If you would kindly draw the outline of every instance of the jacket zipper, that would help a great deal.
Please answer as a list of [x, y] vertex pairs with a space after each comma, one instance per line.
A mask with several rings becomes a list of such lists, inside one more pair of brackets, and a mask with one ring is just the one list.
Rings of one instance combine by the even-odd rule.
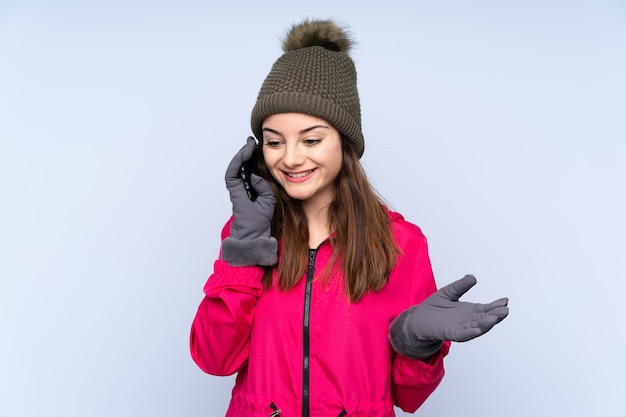
[[303, 375], [302, 398], [302, 417], [310, 417], [310, 313], [311, 301], [312, 285], [314, 274], [317, 249], [309, 249], [309, 262], [307, 268], [304, 303], [303, 328]]

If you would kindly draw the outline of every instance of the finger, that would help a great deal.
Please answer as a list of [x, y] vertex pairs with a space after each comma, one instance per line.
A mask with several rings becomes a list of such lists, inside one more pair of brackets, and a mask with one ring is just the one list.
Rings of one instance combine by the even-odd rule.
[[250, 136], [246, 139], [246, 144], [243, 146], [242, 151], [243, 161], [245, 161], [249, 160], [252, 155], [253, 152], [257, 145], [257, 143], [254, 137]]
[[469, 304], [473, 304], [473, 311], [477, 313], [489, 313], [492, 311], [502, 307], [506, 307], [508, 303], [508, 298], [503, 298], [488, 304], [474, 303], [466, 303]]
[[477, 283], [476, 278], [472, 275], [464, 275], [466, 276], [444, 287], [440, 291], [440, 293], [450, 300], [456, 301], [472, 287]]
[[250, 174], [252, 185], [259, 195], [266, 197], [273, 196], [273, 193], [268, 183], [261, 177], [255, 174]]
[[497, 321], [498, 323], [508, 316], [509, 312], [509, 308], [506, 306], [502, 306], [504, 307], [498, 307], [498, 308], [491, 311], [490, 314], [495, 316], [499, 319]]
[[493, 310], [497, 308], [507, 306], [509, 299], [505, 297], [484, 305], [484, 310], [487, 311]]
[[227, 181], [239, 178], [239, 173], [240, 169], [244, 162], [248, 160], [251, 156], [256, 146], [256, 140], [252, 137], [248, 137], [246, 144], [241, 148], [233, 158], [229, 164], [227, 168], [225, 177]]
[[271, 217], [269, 217], [270, 222], [274, 212], [275, 198], [273, 192], [268, 183], [261, 177], [255, 174], [251, 174], [251, 180], [253, 188], [255, 189], [259, 197], [256, 201], [262, 207], [265, 209], [264, 212]]
[[468, 325], [454, 330], [453, 335], [451, 340], [457, 342], [465, 342], [473, 339], [482, 335], [492, 328], [496, 324], [496, 320], [490, 320], [486, 318], [482, 318], [480, 322], [480, 327], [478, 321], [474, 321], [470, 326], [469, 322]]
[[485, 333], [495, 325], [498, 321], [498, 317], [494, 315], [488, 314], [489, 315], [484, 315], [473, 321], [472, 322], [472, 326], [481, 330], [481, 333]]
[[480, 329], [475, 327], [464, 328], [455, 330], [452, 340], [456, 342], [463, 342], [468, 341], [481, 335], [482, 333]]
[[247, 145], [243, 146], [232, 159], [227, 167], [225, 177], [227, 181], [239, 178], [239, 172], [244, 160], [242, 154], [245, 150]]
[[486, 333], [491, 329], [497, 324], [501, 322], [508, 314], [508, 308], [502, 306], [501, 310], [495, 311], [484, 315], [480, 317], [476, 320], [472, 322], [472, 326], [480, 329], [482, 334]]

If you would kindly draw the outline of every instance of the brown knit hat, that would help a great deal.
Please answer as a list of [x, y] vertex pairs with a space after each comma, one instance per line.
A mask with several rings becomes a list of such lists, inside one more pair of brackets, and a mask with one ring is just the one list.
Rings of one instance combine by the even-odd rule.
[[292, 26], [285, 38], [282, 45], [284, 53], [274, 64], [263, 84], [252, 112], [251, 121], [252, 130], [257, 139], [262, 139], [262, 124], [265, 119], [273, 114], [293, 112], [308, 114], [325, 120], [335, 127], [353, 146], [359, 158], [364, 153], [364, 140], [361, 128], [361, 115], [357, 84], [357, 76], [354, 64], [348, 53], [353, 45], [346, 31], [330, 20], [306, 20], [303, 22]]

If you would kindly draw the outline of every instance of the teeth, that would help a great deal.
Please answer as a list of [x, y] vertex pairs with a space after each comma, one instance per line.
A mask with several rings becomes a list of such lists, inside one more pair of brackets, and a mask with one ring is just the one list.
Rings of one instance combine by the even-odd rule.
[[309, 171], [308, 171], [300, 173], [287, 173], [288, 176], [294, 178], [300, 178], [310, 174], [313, 171], [311, 170]]

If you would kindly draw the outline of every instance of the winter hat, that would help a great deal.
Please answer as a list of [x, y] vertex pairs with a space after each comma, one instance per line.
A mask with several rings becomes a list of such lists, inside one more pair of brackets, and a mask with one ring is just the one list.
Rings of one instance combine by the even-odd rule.
[[293, 112], [308, 114], [323, 119], [332, 125], [351, 143], [360, 158], [364, 151], [364, 140], [361, 128], [361, 115], [359, 98], [357, 88], [357, 73], [353, 62], [348, 54], [353, 44], [345, 30], [331, 20], [307, 20], [292, 26], [283, 41], [282, 48], [284, 53], [274, 64], [263, 84], [252, 112], [251, 121], [252, 131], [257, 138], [262, 138], [262, 124], [265, 119], [273, 114]]

